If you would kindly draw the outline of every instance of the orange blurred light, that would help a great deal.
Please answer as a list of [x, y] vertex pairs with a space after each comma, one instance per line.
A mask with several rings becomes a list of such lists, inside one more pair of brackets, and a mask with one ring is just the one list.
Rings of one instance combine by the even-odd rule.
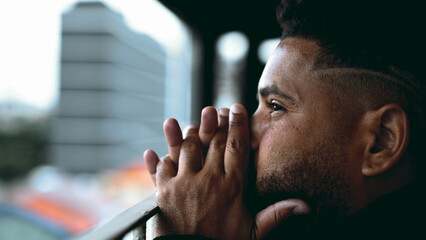
[[90, 215], [86, 214], [54, 201], [40, 196], [36, 196], [32, 198], [25, 201], [24, 206], [28, 208], [32, 211], [40, 215], [47, 220], [63, 227], [68, 230], [72, 233], [79, 233], [87, 230], [94, 226], [96, 222]]

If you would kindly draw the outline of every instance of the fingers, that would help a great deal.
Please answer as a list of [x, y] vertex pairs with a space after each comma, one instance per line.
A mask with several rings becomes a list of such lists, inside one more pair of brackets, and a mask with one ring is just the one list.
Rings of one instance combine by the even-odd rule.
[[176, 176], [176, 168], [173, 161], [170, 156], [165, 156], [162, 160], [158, 162], [156, 170], [156, 182], [159, 186], [163, 185], [172, 178]]
[[259, 212], [256, 216], [256, 230], [257, 230], [256, 234], [255, 239], [263, 239], [270, 231], [276, 227], [283, 221], [295, 215], [300, 215], [309, 214], [310, 210], [309, 206], [301, 200], [297, 199], [291, 199], [287, 200], [281, 201], [274, 204]]
[[209, 145], [209, 148], [206, 157], [204, 168], [210, 171], [224, 173], [224, 156], [227, 138], [228, 132], [228, 127], [229, 109], [225, 108], [219, 110], [218, 115], [218, 123], [219, 125], [217, 130]]
[[156, 178], [157, 166], [160, 160], [159, 160], [158, 156], [154, 151], [150, 150], [146, 150], [143, 155], [146, 166], [147, 164], [148, 171], [154, 184], [155, 186], [156, 184]]
[[[168, 119], [164, 124], [164, 129], [168, 145], [170, 158], [179, 168], [178, 172], [194, 172], [201, 170], [203, 167], [203, 147], [210, 146], [206, 158], [205, 167], [222, 171], [235, 171], [243, 174], [248, 164], [248, 120], [247, 113], [243, 106], [237, 104], [232, 107], [233, 112], [231, 115], [231, 124], [229, 124], [229, 118], [230, 110], [226, 108], [221, 109], [217, 112], [213, 107], [207, 107], [203, 110], [201, 118], [201, 125], [199, 128], [193, 125], [186, 128], [185, 139], [182, 138], [182, 134], [179, 125], [175, 119]], [[182, 171], [180, 171], [181, 166], [183, 166]]]
[[227, 108], [223, 108], [218, 111], [218, 121], [219, 127], [222, 126], [228, 126], [229, 116], [229, 109]]
[[203, 158], [201, 141], [198, 135], [198, 127], [191, 127], [187, 128], [186, 136], [182, 144], [181, 143], [181, 148], [179, 158], [179, 167], [178, 174], [192, 174], [197, 172], [201, 170]]
[[202, 144], [206, 147], [209, 145], [211, 140], [216, 132], [216, 131], [218, 127], [218, 117], [216, 109], [212, 107], [208, 107], [204, 108], [201, 114], [201, 125], [199, 131], [199, 136]]
[[165, 121], [163, 127], [166, 138], [167, 141], [169, 154], [171, 159], [175, 164], [177, 167], [178, 163], [178, 160], [180, 152], [181, 145], [183, 141], [182, 134], [179, 124], [176, 119], [174, 119], [170, 118]]
[[247, 112], [243, 106], [239, 104], [236, 104], [231, 107], [230, 111], [229, 124], [229, 131], [227, 139], [224, 164], [225, 172], [234, 175], [245, 177], [247, 171], [248, 165], [249, 143], [249, 136], [248, 119]]
[[188, 133], [190, 130], [193, 131], [190, 129], [197, 129], [198, 132], [199, 126], [195, 124], [191, 124], [187, 126], [186, 126], [183, 131], [183, 135], [184, 139], [186, 139], [188, 135]]

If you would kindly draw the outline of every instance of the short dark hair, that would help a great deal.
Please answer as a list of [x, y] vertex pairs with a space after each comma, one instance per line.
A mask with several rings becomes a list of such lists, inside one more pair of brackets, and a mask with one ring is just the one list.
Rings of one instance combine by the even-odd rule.
[[[426, 109], [425, 102], [425, 56], [424, 25], [423, 9], [420, 5], [421, 1], [365, 0], [283, 0], [277, 8], [277, 18], [283, 30], [283, 38], [292, 37], [299, 37], [316, 41], [320, 47], [320, 51], [316, 57], [315, 68], [321, 69], [334, 68], [349, 68], [377, 74], [372, 74], [372, 78], [364, 77], [361, 84], [347, 83], [348, 89], [353, 94], [368, 94], [375, 91], [381, 93], [374, 95], [374, 103], [379, 104], [389, 102], [399, 103], [409, 116], [411, 128], [409, 150], [418, 158], [424, 158], [424, 152], [422, 139], [425, 135], [425, 113]], [[353, 81], [354, 77], [344, 80]], [[357, 99], [366, 99], [364, 96]], [[424, 164], [422, 159], [420, 165]]]

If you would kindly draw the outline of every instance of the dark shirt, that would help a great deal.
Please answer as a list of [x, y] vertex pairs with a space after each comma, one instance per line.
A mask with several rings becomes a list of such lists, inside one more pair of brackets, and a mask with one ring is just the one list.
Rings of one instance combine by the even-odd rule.
[[[323, 222], [307, 228], [306, 222], [309, 221], [310, 216], [296, 217], [289, 221], [284, 222], [268, 235], [266, 239], [425, 239], [424, 234], [426, 210], [426, 199], [423, 184], [412, 184], [385, 196], [377, 200], [352, 216], [342, 220], [331, 220]], [[210, 239], [200, 236], [163, 236], [155, 240], [205, 240]]]

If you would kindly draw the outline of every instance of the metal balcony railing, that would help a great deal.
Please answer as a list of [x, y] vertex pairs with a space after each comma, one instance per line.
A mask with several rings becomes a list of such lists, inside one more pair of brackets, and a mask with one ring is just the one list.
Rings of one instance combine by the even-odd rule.
[[149, 219], [159, 212], [159, 207], [156, 205], [155, 196], [153, 195], [133, 206], [129, 208], [117, 216], [110, 220], [102, 224], [87, 232], [73, 238], [71, 240], [122, 240], [128, 233], [132, 232], [133, 240], [146, 240], [146, 224]]

